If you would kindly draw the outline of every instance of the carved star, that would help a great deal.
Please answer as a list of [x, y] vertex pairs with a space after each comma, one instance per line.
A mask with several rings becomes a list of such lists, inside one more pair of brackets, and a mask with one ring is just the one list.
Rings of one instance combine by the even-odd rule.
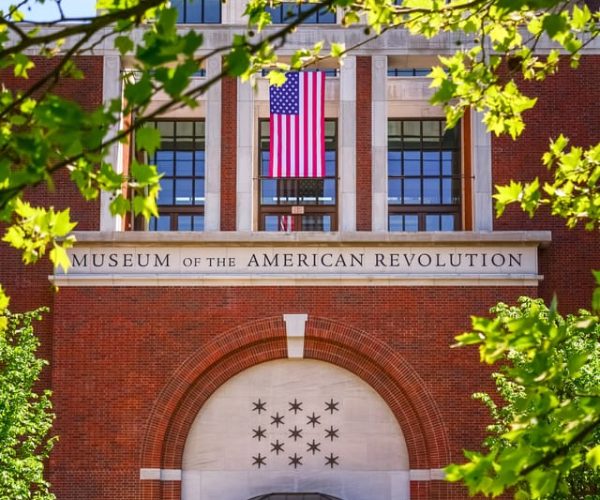
[[339, 402], [334, 402], [333, 398], [331, 398], [330, 402], [325, 402], [326, 406], [325, 411], [330, 411], [332, 415], [334, 411], [339, 411], [338, 404], [339, 406]]
[[295, 398], [293, 403], [289, 402], [288, 404], [290, 405], [289, 411], [294, 411], [294, 414], [297, 414], [298, 411], [303, 411], [302, 406], [303, 403], [302, 402], [298, 402], [296, 398]]
[[283, 425], [284, 423], [283, 418], [284, 420], [284, 416], [280, 416], [278, 412], [277, 412], [275, 416], [271, 416], [271, 425], [273, 425], [275, 424], [278, 429], [279, 425]]
[[266, 466], [266, 457], [262, 456], [259, 452], [258, 456], [253, 456], [253, 461], [252, 466], [256, 465], [259, 470], [261, 467], [262, 466]]
[[325, 439], [330, 438], [332, 442], [334, 439], [335, 438], [339, 438], [338, 431], [339, 433], [339, 429], [334, 429], [334, 427], [332, 425], [330, 428], [325, 430]]
[[265, 438], [266, 440], [266, 429], [264, 429], [259, 425], [258, 429], [252, 429], [252, 430], [254, 434], [253, 434], [252, 438], [257, 438], [260, 443], [261, 438]]
[[266, 402], [262, 402], [260, 398], [259, 398], [258, 402], [254, 402], [252, 403], [254, 407], [253, 407], [252, 411], [258, 411], [259, 416], [261, 413], [261, 411], [266, 411]]
[[294, 426], [294, 429], [289, 429], [290, 434], [289, 437], [294, 439], [295, 442], [298, 438], [302, 438], [302, 429], [298, 429], [297, 426]]
[[313, 438], [312, 443], [307, 442], [308, 447], [307, 452], [312, 452], [313, 456], [316, 452], [320, 452], [320, 443], [316, 443], [314, 439]]
[[280, 442], [277, 439], [275, 443], [271, 443], [271, 452], [276, 452], [277, 456], [279, 453], [284, 451], [283, 447], [284, 443]]
[[325, 465], [327, 466], [328, 464], [333, 470], [334, 466], [339, 466], [339, 464], [338, 462], [339, 456], [334, 456], [333, 453], [330, 453], [330, 455], [325, 457], [326, 459]]
[[307, 417], [308, 421], [307, 420], [307, 424], [311, 424], [313, 427], [314, 428], [318, 423], [319, 425], [321, 424], [319, 420], [322, 417], [315, 415], [314, 411], [312, 414], [312, 416]]
[[294, 455], [288, 457], [290, 461], [288, 465], [293, 465], [295, 469], [299, 466], [302, 466], [302, 456], [298, 456], [295, 452]]

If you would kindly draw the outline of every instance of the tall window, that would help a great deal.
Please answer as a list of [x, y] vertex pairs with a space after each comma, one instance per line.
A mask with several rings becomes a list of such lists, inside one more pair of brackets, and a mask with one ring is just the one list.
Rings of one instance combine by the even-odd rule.
[[204, 121], [158, 121], [153, 124], [161, 132], [161, 142], [160, 147], [150, 159], [151, 163], [157, 166], [158, 172], [162, 175], [158, 200], [159, 217], [153, 217], [149, 223], [149, 229], [155, 231], [177, 230], [182, 231], [202, 231], [204, 227], [205, 179], [205, 127]]
[[[295, 19], [302, 13], [315, 7], [315, 3], [301, 3], [285, 2], [273, 7], [267, 8], [267, 12], [271, 13], [271, 19], [273, 24], [285, 24]], [[324, 8], [314, 13], [304, 20], [304, 24], [336, 24], [336, 13]]]
[[325, 119], [325, 157], [326, 161], [325, 178], [269, 178], [270, 133], [268, 120], [260, 120], [260, 165], [259, 188], [259, 229], [266, 231], [337, 231], [337, 121]]
[[221, 0], [172, 0], [171, 4], [178, 10], [178, 23], [203, 24], [217, 24], [221, 23]]
[[393, 231], [446, 231], [459, 230], [461, 226], [461, 197], [460, 126], [445, 131], [445, 120], [403, 120], [395, 119], [388, 121], [388, 230]]

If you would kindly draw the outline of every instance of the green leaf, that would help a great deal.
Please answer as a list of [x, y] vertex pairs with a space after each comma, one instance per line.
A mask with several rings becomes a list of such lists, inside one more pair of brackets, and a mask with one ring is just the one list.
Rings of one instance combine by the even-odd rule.
[[600, 468], [600, 445], [597, 445], [592, 448], [586, 453], [586, 461], [591, 467], [596, 468]]
[[114, 45], [119, 51], [121, 55], [125, 55], [129, 52], [133, 52], [135, 45], [131, 37], [124, 35], [120, 35], [115, 38]]
[[143, 150], [147, 152], [149, 156], [153, 156], [155, 152], [160, 146], [161, 139], [159, 129], [152, 127], [145, 127], [139, 128], [136, 132], [136, 145], [137, 149]]

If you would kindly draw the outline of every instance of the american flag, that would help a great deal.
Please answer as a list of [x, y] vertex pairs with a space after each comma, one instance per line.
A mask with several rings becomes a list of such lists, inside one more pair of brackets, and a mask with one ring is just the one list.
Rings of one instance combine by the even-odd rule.
[[271, 177], [323, 177], [325, 172], [324, 108], [325, 74], [321, 72], [295, 72], [286, 74], [286, 82], [281, 86], [270, 86], [270, 160], [269, 169]]

